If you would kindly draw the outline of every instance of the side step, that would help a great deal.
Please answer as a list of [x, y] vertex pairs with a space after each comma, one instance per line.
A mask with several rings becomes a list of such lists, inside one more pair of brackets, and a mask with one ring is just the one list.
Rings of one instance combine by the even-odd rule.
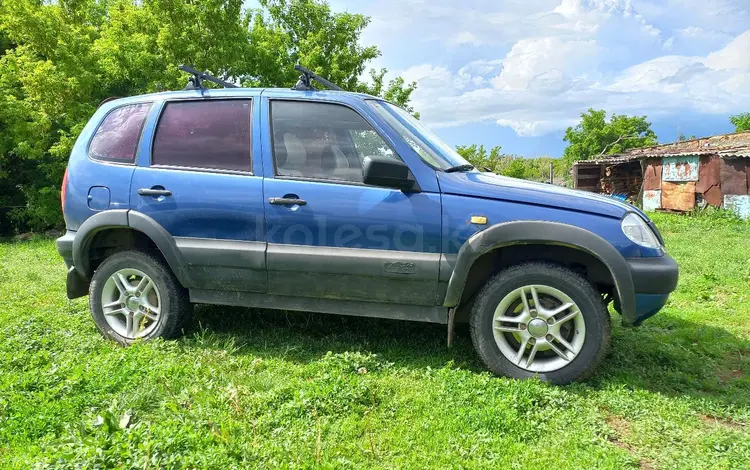
[[441, 306], [418, 306], [346, 300], [286, 296], [245, 292], [237, 292], [190, 289], [190, 301], [195, 303], [238, 306], [258, 308], [325, 313], [380, 318], [416, 321], [444, 324], [448, 323], [448, 308]]

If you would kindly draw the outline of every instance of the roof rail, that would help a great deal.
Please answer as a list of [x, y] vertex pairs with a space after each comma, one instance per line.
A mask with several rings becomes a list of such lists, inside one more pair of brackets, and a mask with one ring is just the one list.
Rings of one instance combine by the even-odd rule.
[[313, 72], [297, 63], [294, 67], [294, 69], [302, 73], [297, 82], [291, 89], [301, 91], [311, 91], [316, 90], [312, 87], [311, 80], [314, 80], [326, 87], [327, 89], [332, 90], [343, 91], [343, 89], [326, 79], [317, 75]]
[[204, 90], [203, 81], [208, 81], [220, 85], [224, 88], [239, 88], [238, 85], [217, 78], [205, 72], [201, 72], [188, 66], [183, 65], [179, 65], [178, 69], [192, 75], [184, 89], [193, 90], [197, 89]]

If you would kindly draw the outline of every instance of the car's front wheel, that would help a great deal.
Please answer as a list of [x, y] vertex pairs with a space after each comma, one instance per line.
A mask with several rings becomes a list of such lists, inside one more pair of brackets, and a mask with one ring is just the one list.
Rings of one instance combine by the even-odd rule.
[[138, 251], [123, 251], [115, 254], [104, 260], [94, 273], [90, 287], [89, 298], [91, 312], [94, 322], [103, 336], [114, 340], [126, 346], [139, 338], [145, 340], [157, 337], [171, 338], [177, 336], [190, 317], [191, 307], [184, 289], [179, 283], [167, 265], [160, 259], [150, 254]]
[[558, 384], [564, 384], [585, 379], [591, 375], [604, 357], [608, 349], [611, 335], [610, 318], [601, 296], [587, 280], [571, 270], [552, 264], [533, 262], [510, 267], [493, 276], [478, 295], [472, 312], [471, 323], [472, 340], [479, 356], [487, 367], [496, 374], [516, 378], [538, 377], [543, 380]]

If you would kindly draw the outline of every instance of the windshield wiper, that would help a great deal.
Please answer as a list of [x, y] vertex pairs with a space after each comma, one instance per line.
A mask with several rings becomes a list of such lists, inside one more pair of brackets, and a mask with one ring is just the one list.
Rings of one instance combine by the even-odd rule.
[[442, 170], [447, 173], [458, 172], [469, 171], [474, 169], [474, 166], [470, 164], [461, 164], [463, 165], [458, 165]]

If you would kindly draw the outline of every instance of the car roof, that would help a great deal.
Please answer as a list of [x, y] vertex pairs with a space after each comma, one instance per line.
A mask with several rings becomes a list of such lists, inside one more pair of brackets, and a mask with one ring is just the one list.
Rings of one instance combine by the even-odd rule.
[[287, 98], [303, 98], [313, 100], [332, 100], [345, 102], [353, 100], [374, 99], [381, 99], [364, 93], [333, 90], [327, 90], [301, 91], [284, 88], [219, 88], [217, 89], [191, 90], [167, 91], [114, 99], [106, 103], [112, 107], [125, 104], [149, 101], [215, 97], [257, 97], [261, 95], [268, 97]]

